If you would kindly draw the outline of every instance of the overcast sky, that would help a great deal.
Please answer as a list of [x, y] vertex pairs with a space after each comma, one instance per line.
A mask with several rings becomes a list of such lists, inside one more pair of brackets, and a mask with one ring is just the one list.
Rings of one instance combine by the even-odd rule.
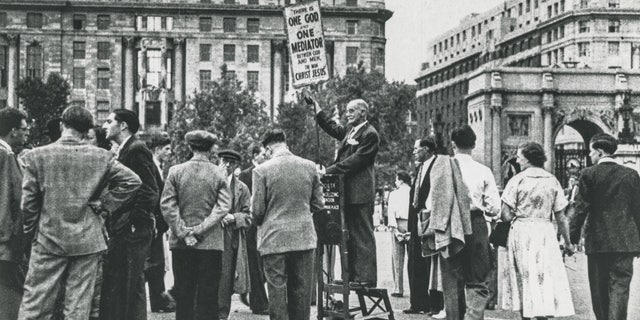
[[426, 61], [426, 44], [435, 37], [458, 25], [463, 17], [473, 12], [481, 13], [505, 1], [503, 0], [385, 0], [386, 8], [394, 12], [393, 16], [386, 24], [386, 77], [390, 80], [404, 81], [410, 84], [415, 84], [414, 80], [420, 69], [421, 63]]

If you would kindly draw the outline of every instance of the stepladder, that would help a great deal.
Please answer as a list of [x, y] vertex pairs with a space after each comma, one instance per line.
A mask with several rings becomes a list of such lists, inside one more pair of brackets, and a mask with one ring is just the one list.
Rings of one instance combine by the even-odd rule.
[[[386, 289], [382, 288], [363, 287], [356, 283], [350, 283], [349, 258], [348, 246], [349, 232], [345, 217], [344, 180], [344, 175], [325, 175], [322, 179], [325, 204], [325, 210], [314, 215], [314, 221], [318, 238], [318, 243], [316, 251], [315, 267], [317, 279], [317, 319], [385, 319], [394, 320], [393, 310]], [[336, 279], [333, 268], [336, 254], [339, 256], [339, 265], [340, 278]], [[357, 297], [357, 302], [353, 307], [350, 303], [350, 296], [353, 292]]]

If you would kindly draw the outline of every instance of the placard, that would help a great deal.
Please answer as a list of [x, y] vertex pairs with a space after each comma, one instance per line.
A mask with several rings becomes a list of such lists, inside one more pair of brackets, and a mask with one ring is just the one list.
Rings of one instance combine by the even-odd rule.
[[320, 243], [323, 244], [339, 245], [342, 233], [341, 216], [341, 201], [340, 197], [341, 183], [340, 175], [324, 175], [321, 180], [323, 185], [322, 189], [323, 193], [325, 209], [314, 214], [314, 221], [317, 235]]
[[292, 74], [293, 87], [298, 88], [323, 82], [329, 79], [324, 36], [321, 17], [320, 6], [320, 0], [302, 3], [284, 8], [284, 17], [288, 40], [287, 46], [290, 54], [290, 62]]

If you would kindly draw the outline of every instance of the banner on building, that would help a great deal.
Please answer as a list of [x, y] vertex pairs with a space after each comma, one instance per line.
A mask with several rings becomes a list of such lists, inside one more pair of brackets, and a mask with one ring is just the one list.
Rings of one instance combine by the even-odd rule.
[[324, 34], [322, 24], [320, 8], [320, 1], [316, 0], [285, 7], [284, 12], [284, 16], [288, 40], [288, 50], [289, 50], [293, 84], [295, 88], [321, 83], [329, 79], [329, 74], [326, 55]]

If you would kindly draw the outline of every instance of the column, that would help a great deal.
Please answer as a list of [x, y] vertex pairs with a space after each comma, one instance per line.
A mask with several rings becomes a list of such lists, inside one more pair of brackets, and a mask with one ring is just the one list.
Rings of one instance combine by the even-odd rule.
[[492, 135], [491, 140], [492, 152], [492, 163], [491, 167], [494, 175], [498, 180], [498, 184], [501, 184], [501, 160], [502, 150], [501, 123], [502, 101], [502, 95], [499, 93], [492, 93], [491, 100], [492, 122]]
[[17, 66], [18, 60], [18, 50], [19, 36], [12, 34], [6, 36], [9, 44], [8, 53], [8, 59], [7, 92], [8, 97], [7, 102], [7, 106], [16, 108], [19, 107], [18, 102], [17, 96], [15, 91], [18, 81], [18, 70]]
[[637, 45], [633, 46], [632, 44], [632, 69], [640, 69], [640, 45]]
[[124, 107], [128, 110], [133, 110], [134, 106], [134, 102], [135, 96], [134, 92], [135, 88], [134, 81], [134, 72], [135, 68], [134, 63], [134, 59], [135, 39], [131, 37], [123, 37], [123, 43], [125, 47], [125, 54], [124, 77]]
[[272, 100], [273, 102], [270, 115], [272, 120], [275, 120], [278, 110], [279, 105], [282, 103], [283, 91], [282, 85], [283, 81], [283, 76], [282, 72], [283, 66], [283, 53], [284, 47], [282, 41], [272, 41], [271, 45], [273, 54], [272, 77]]
[[553, 135], [553, 123], [552, 119], [554, 108], [554, 98], [552, 93], [543, 93], [543, 106], [542, 110], [543, 114], [543, 147], [548, 159], [544, 166], [545, 170], [552, 172], [553, 168]]
[[139, 64], [141, 67], [139, 71], [139, 89], [138, 113], [140, 125], [143, 130], [146, 123], [146, 101], [147, 97], [146, 90], [147, 56], [147, 51], [146, 44], [143, 39], [141, 46], [141, 54], [140, 58], [143, 60]]
[[183, 49], [183, 45], [186, 44], [186, 39], [174, 39], [174, 65], [173, 72], [175, 80], [174, 83], [174, 99], [176, 103], [184, 101], [184, 92], [183, 69], [184, 60]]
[[161, 103], [161, 107], [160, 124], [163, 129], [167, 127], [168, 121], [167, 96], [167, 90], [166, 86], [167, 80], [167, 49], [165, 44], [161, 49], [161, 79], [160, 84], [162, 92], [160, 98]]

